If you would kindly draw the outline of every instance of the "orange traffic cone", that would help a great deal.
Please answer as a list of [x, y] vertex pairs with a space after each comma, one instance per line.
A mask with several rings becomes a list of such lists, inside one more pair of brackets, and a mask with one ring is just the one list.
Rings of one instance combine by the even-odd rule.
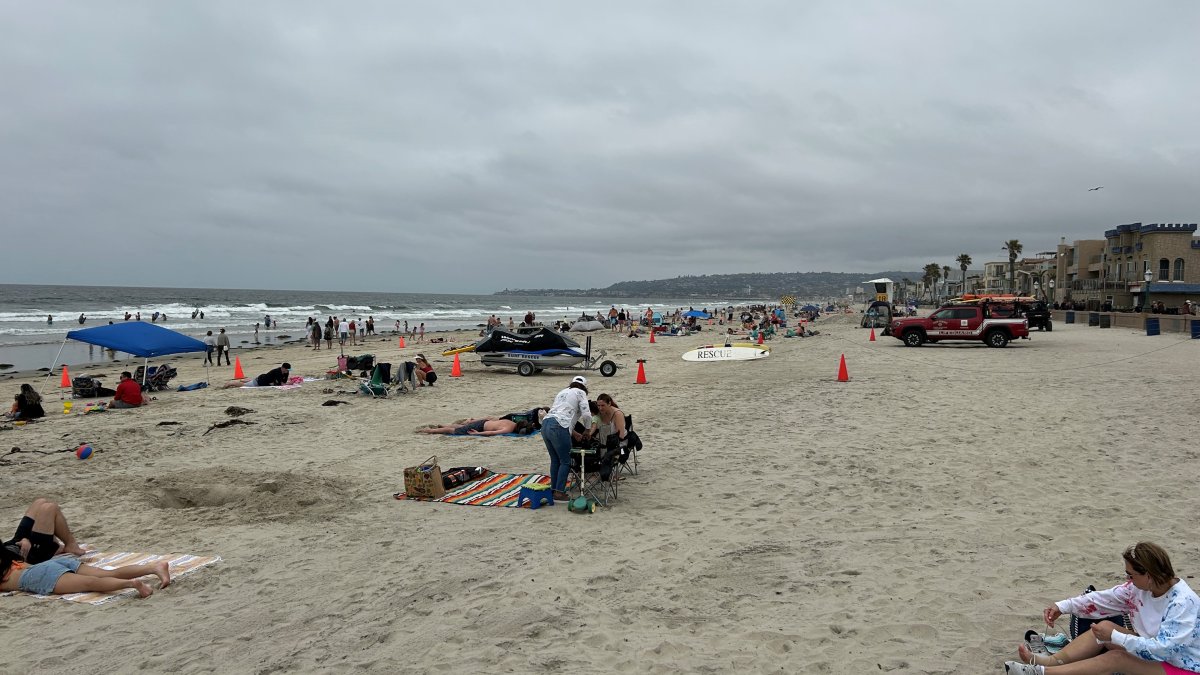
[[876, 341], [876, 336], [873, 327], [872, 327], [870, 332], [869, 341]]
[[635, 384], [648, 384], [646, 377], [644, 367], [645, 360], [639, 358], [638, 362], [638, 370], [635, 382]]
[[62, 369], [62, 376], [60, 386], [63, 388], [67, 388], [71, 387], [71, 381], [69, 375], [68, 368], [65, 364]]
[[233, 378], [236, 379], [241, 379], [245, 378], [245, 376], [240, 361], [240, 357], [235, 357], [234, 371]]
[[457, 352], [454, 356], [454, 359], [451, 372], [451, 377], [462, 377], [459, 355]]
[[758, 333], [757, 344], [760, 345], [764, 344], [764, 331], [760, 330]]
[[843, 353], [841, 356], [838, 374], [838, 382], [848, 382], [850, 378], [849, 377], [845, 358]]
[[655, 344], [655, 332], [653, 326], [650, 327], [649, 342], [651, 344]]
[[405, 342], [404, 336], [400, 336], [399, 338], [398, 347], [402, 349], [406, 347]]

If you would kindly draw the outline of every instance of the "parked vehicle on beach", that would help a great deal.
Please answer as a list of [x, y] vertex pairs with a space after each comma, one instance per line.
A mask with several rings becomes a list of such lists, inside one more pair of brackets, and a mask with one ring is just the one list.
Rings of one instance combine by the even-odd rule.
[[989, 304], [957, 304], [944, 306], [925, 317], [907, 317], [893, 319], [889, 333], [909, 347], [918, 347], [927, 342], [934, 343], [941, 341], [981, 341], [991, 347], [1004, 348], [1011, 340], [1029, 337], [1028, 324], [1024, 318], [998, 318], [991, 315]]
[[1022, 311], [1027, 321], [1029, 329], [1035, 329], [1049, 331], [1053, 331], [1053, 323], [1050, 309], [1045, 302], [1040, 300], [1027, 305]]

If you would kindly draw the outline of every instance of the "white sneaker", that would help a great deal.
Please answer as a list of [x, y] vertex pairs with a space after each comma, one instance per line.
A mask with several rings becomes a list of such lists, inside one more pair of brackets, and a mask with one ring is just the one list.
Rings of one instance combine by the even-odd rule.
[[1045, 675], [1044, 666], [1027, 664], [1014, 661], [1007, 661], [1005, 664], [1005, 673], [1008, 675]]

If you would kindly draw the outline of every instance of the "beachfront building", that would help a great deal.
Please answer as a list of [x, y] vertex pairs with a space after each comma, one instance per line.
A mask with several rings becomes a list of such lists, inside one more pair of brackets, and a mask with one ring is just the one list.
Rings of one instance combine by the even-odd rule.
[[1057, 285], [1057, 267], [1058, 251], [1039, 252], [1033, 257], [1019, 260], [1016, 267], [1016, 293], [1023, 296], [1041, 299], [1053, 302], [1053, 292]]
[[[1089, 311], [1108, 306], [1121, 311], [1145, 306], [1149, 302], [1162, 302], [1170, 313], [1175, 313], [1187, 300], [1200, 301], [1200, 239], [1195, 237], [1197, 224], [1154, 224], [1130, 223], [1105, 231], [1105, 240], [1079, 240], [1071, 244], [1059, 241], [1056, 271], [1055, 301], [1082, 303]], [[1149, 271], [1150, 281], [1145, 280]]]
[[986, 294], [1001, 294], [1009, 292], [1010, 285], [1008, 277], [1009, 269], [1008, 260], [1002, 261], [989, 261], [984, 264], [984, 271], [978, 287], [978, 292]]

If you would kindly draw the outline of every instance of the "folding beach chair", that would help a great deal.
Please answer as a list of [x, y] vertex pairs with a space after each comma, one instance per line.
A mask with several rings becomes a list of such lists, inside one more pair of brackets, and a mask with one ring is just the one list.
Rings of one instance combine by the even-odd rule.
[[604, 445], [596, 444], [589, 448], [575, 448], [571, 450], [571, 465], [570, 470], [572, 483], [579, 491], [579, 496], [589, 497], [601, 506], [609, 507], [618, 499], [618, 459], [620, 451], [616, 437], [611, 435], [608, 443]]
[[376, 364], [373, 370], [371, 378], [362, 380], [359, 387], [361, 393], [365, 395], [369, 395], [375, 398], [387, 398], [389, 392], [387, 384], [390, 371], [390, 364], [382, 364]]
[[642, 449], [643, 445], [638, 435], [633, 429], [633, 424], [632, 415], [625, 415], [626, 441], [626, 448], [619, 448], [618, 463], [618, 467], [619, 471], [632, 476], [638, 474], [638, 451]]
[[394, 382], [397, 386], [397, 393], [415, 393], [419, 385], [419, 382], [416, 375], [416, 366], [415, 362], [409, 361], [400, 364]]

